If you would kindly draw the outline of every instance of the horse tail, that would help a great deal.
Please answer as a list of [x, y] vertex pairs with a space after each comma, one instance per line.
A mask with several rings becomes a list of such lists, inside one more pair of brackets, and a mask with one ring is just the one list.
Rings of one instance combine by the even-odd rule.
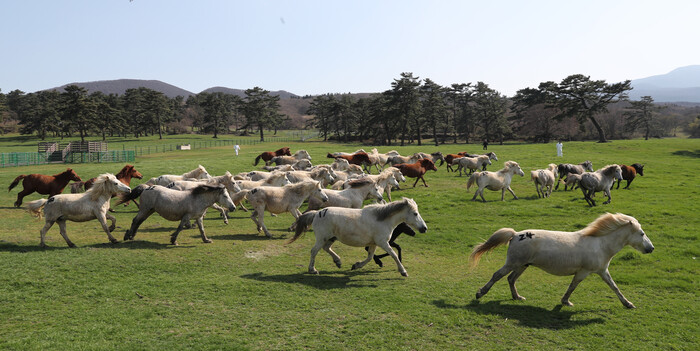
[[14, 181], [9, 185], [8, 190], [8, 192], [12, 190], [19, 182], [21, 180], [27, 176], [25, 175], [21, 175], [14, 179]]
[[312, 210], [303, 214], [297, 219], [296, 224], [296, 228], [294, 236], [288, 240], [286, 244], [290, 244], [296, 240], [310, 227], [313, 222], [315, 216], [318, 211]]
[[474, 184], [475, 184], [478, 177], [481, 173], [477, 171], [475, 171], [470, 177], [467, 182], [467, 190]]
[[143, 191], [150, 187], [150, 185], [146, 184], [142, 184], [138, 186], [131, 190], [131, 192], [127, 193], [126, 194], [122, 193], [118, 195], [119, 199], [119, 200], [116, 205], [119, 205], [136, 199], [141, 195]]
[[478, 263], [482, 255], [495, 248], [501, 245], [508, 243], [516, 233], [515, 229], [509, 228], [501, 228], [494, 233], [490, 238], [483, 243], [476, 246], [471, 253], [469, 258], [471, 263], [471, 267], [475, 267]]
[[36, 217], [41, 218], [42, 210], [48, 201], [47, 199], [40, 199], [38, 200], [32, 201], [28, 203], [27, 204], [27, 210], [31, 215]]
[[262, 156], [262, 154], [261, 154], [257, 156], [254, 163], [254, 166], [258, 166], [257, 165]]

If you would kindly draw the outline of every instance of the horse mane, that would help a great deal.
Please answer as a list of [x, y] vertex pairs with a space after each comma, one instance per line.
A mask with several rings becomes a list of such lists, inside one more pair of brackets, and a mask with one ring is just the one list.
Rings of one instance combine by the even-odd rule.
[[634, 163], [630, 166], [634, 168], [637, 173], [640, 173], [640, 170], [643, 170], [644, 165], [638, 163]]
[[606, 174], [604, 175], [608, 176], [612, 175], [616, 167], [619, 167], [619, 165], [615, 164], [611, 164], [613, 165], [608, 165], [604, 167], [601, 169], [601, 173]]
[[374, 182], [369, 179], [365, 178], [361, 178], [359, 179], [353, 180], [347, 183], [351, 188], [355, 188], [365, 186], [365, 185], [373, 183]]
[[207, 173], [206, 169], [201, 165], [198, 165], [198, 167], [191, 171], [184, 173], [182, 176], [186, 178], [195, 178], [194, 174]]
[[214, 186], [212, 185], [202, 184], [192, 189], [192, 193], [193, 195], [197, 195], [205, 193], [219, 191], [225, 188], [224, 187], [223, 185], [218, 185]]
[[312, 183], [319, 183], [318, 181], [312, 180], [307, 180], [302, 182], [290, 184], [285, 185], [289, 190], [297, 194], [302, 195], [302, 190], [304, 189]]
[[505, 168], [519, 167], [519, 164], [517, 162], [513, 161], [506, 161], [504, 164]]
[[106, 189], [108, 183], [106, 182], [112, 178], [116, 178], [115, 176], [109, 173], [104, 173], [106, 174], [102, 174], [95, 178], [92, 187], [85, 192], [85, 195], [90, 197], [93, 200], [97, 200], [100, 196], [106, 192], [111, 192]]
[[134, 167], [133, 165], [127, 164], [114, 176], [118, 179], [120, 179], [126, 177], [127, 175]]
[[582, 236], [589, 236], [598, 237], [607, 235], [613, 232], [622, 226], [629, 224], [632, 224], [638, 226], [638, 221], [633, 217], [625, 215], [621, 213], [614, 214], [606, 213], [597, 218], [597, 219], [581, 230]]
[[53, 177], [67, 176], [68, 175], [75, 172], [70, 168], [67, 168], [66, 170], [60, 173], [53, 175]]

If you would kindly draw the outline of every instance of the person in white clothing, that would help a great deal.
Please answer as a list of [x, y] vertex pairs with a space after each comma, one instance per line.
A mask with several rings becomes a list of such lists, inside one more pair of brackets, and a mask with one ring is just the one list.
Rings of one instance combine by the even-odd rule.
[[237, 143], [234, 147], [235, 152], [236, 156], [238, 156], [240, 148], [240, 147]]
[[561, 141], [558, 141], [557, 145], [556, 143], [557, 155], [559, 157], [563, 157], [563, 145]]

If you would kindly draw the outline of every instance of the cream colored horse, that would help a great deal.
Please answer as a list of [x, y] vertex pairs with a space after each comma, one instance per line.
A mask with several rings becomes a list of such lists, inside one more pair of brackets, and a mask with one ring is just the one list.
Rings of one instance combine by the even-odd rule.
[[402, 200], [383, 205], [368, 205], [361, 209], [331, 207], [316, 211], [309, 211], [298, 218], [295, 234], [287, 243], [291, 243], [298, 239], [309, 227], [313, 226], [316, 242], [312, 249], [308, 272], [314, 274], [319, 274], [315, 267], [315, 258], [318, 252], [322, 248], [331, 255], [337, 267], [342, 267], [340, 258], [331, 248], [332, 244], [337, 240], [347, 245], [357, 247], [368, 247], [368, 255], [366, 260], [354, 263], [352, 269], [359, 269], [372, 260], [377, 245], [387, 252], [395, 261], [402, 276], [409, 276], [395, 252], [389, 244], [393, 229], [403, 222], [423, 233], [427, 232], [427, 226], [418, 212], [418, 207], [413, 199], [403, 198]]
[[[106, 173], [97, 177], [92, 187], [84, 193], [55, 195], [47, 199], [40, 199], [27, 203], [27, 209], [32, 214], [41, 218], [42, 208], [45, 216], [45, 225], [40, 232], [40, 247], [46, 247], [45, 240], [46, 233], [54, 223], [58, 223], [61, 234], [69, 247], [76, 247], [67, 236], [66, 227], [66, 221], [81, 222], [97, 219], [101, 225], [111, 243], [116, 243], [117, 239], [112, 236], [110, 232], [115, 229], [116, 221], [115, 217], [108, 213], [111, 196], [116, 193], [129, 193], [131, 188], [121, 183], [114, 175]], [[111, 220], [111, 226], [107, 227], [106, 220]]]
[[467, 190], [474, 184], [476, 184], [478, 188], [473, 196], [472, 201], [476, 200], [477, 195], [479, 195], [485, 203], [486, 201], [483, 194], [484, 189], [487, 188], [494, 191], [501, 190], [502, 192], [501, 200], [504, 201], [505, 190], [507, 190], [514, 196], [514, 200], [518, 198], [510, 187], [511, 180], [514, 174], [524, 176], [524, 173], [517, 162], [513, 161], [506, 161], [504, 164], [504, 168], [496, 172], [474, 172], [469, 179], [467, 183]]
[[366, 197], [373, 197], [378, 203], [383, 201], [382, 193], [377, 184], [372, 180], [368, 178], [360, 179], [348, 182], [348, 187], [343, 190], [322, 189], [322, 192], [328, 197], [327, 201], [323, 201], [316, 197], [310, 197], [308, 201], [308, 210], [316, 210], [321, 208], [330, 207], [361, 208]]
[[275, 163], [277, 165], [283, 165], [287, 164], [292, 165], [299, 161], [303, 159], [310, 160], [312, 159], [309, 153], [305, 150], [299, 150], [291, 156], [277, 156], [272, 158], [267, 164], [271, 163]]
[[273, 214], [278, 214], [286, 212], [290, 212], [296, 220], [301, 214], [299, 208], [305, 200], [312, 196], [318, 197], [324, 202], [328, 200], [328, 196], [322, 192], [321, 183], [317, 181], [306, 181], [301, 183], [291, 184], [281, 187], [258, 187], [248, 191], [247, 197], [248, 201], [254, 209], [251, 218], [256, 224], [258, 232], [263, 231], [267, 237], [272, 237], [272, 235], [264, 224], [264, 211], [266, 210]]
[[466, 169], [470, 169], [469, 174], [471, 174], [476, 170], [482, 169], [485, 170], [485, 166], [492, 164], [488, 155], [480, 155], [476, 157], [466, 157], [458, 158], [453, 160], [453, 165], [458, 165], [459, 176], [463, 175], [461, 174], [463, 169], [466, 175]]
[[539, 268], [551, 274], [560, 276], [573, 275], [573, 280], [561, 300], [562, 305], [573, 306], [569, 299], [576, 286], [591, 273], [597, 273], [615, 293], [625, 307], [634, 308], [636, 307], [624, 297], [610, 275], [608, 268], [611, 260], [624, 246], [629, 245], [643, 253], [652, 253], [654, 246], [635, 218], [622, 214], [607, 214], [602, 215], [584, 229], [574, 232], [569, 232], [542, 230], [526, 230], [518, 232], [510, 228], [499, 229], [485, 242], [475, 247], [470, 257], [473, 266], [478, 264], [480, 257], [493, 248], [509, 243], [505, 265], [494, 273], [490, 281], [477, 291], [476, 298], [478, 299], [485, 295], [498, 280], [510, 273], [508, 280], [513, 300], [525, 300], [517, 291], [515, 284], [520, 275], [531, 265]]
[[191, 171], [185, 173], [181, 175], [162, 175], [158, 177], [154, 177], [147, 181], [146, 184], [153, 185], [157, 185], [166, 186], [171, 183], [175, 181], [184, 180], [201, 179], [206, 180], [212, 178], [202, 165], [198, 165], [198, 167]]
[[531, 179], [534, 183], [538, 197], [546, 198], [550, 196], [554, 187], [554, 183], [557, 177], [557, 165], [553, 163], [549, 164], [547, 169], [540, 169], [531, 171]]

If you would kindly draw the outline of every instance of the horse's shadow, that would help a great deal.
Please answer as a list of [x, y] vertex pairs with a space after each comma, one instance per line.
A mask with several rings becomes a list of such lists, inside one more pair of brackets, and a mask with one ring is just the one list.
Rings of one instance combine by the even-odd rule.
[[516, 320], [520, 325], [533, 328], [556, 330], [568, 329], [591, 324], [600, 324], [606, 321], [602, 318], [595, 318], [584, 320], [572, 320], [573, 316], [580, 312], [566, 310], [562, 310], [563, 305], [557, 305], [551, 310], [524, 304], [504, 304], [500, 301], [490, 301], [485, 303], [481, 303], [477, 300], [473, 300], [470, 304], [461, 306], [447, 303], [445, 300], [436, 300], [432, 302], [436, 307], [450, 309], [467, 309], [483, 315], [498, 315], [506, 319]]
[[208, 237], [214, 240], [227, 240], [250, 241], [267, 241], [275, 239], [284, 239], [284, 237], [278, 237], [269, 238], [264, 235], [257, 233], [251, 234], [232, 234], [212, 235]]
[[318, 275], [303, 273], [272, 275], [267, 275], [261, 272], [241, 275], [242, 278], [255, 280], [265, 282], [270, 282], [292, 284], [303, 284], [321, 290], [325, 290], [351, 288], [376, 288], [378, 285], [374, 283], [377, 279], [372, 279], [373, 284], [365, 281], [351, 279], [354, 277], [378, 273], [366, 270], [357, 271], [333, 272], [332, 275], [327, 275], [322, 272]]
[[147, 241], [137, 240], [133, 240], [121, 241], [115, 244], [107, 243], [102, 243], [89, 245], [85, 247], [100, 248], [127, 249], [155, 249], [159, 250], [163, 249], [186, 248], [191, 248], [195, 245], [174, 245], [166, 243], [162, 243]]
[[674, 155], [679, 156], [683, 156], [695, 158], [700, 158], [700, 150], [696, 150], [692, 151], [688, 150], [681, 150], [671, 153]]
[[50, 246], [42, 247], [37, 244], [37, 245], [22, 246], [14, 244], [4, 242], [0, 242], [0, 252], [15, 252], [19, 253], [40, 252], [70, 249], [67, 245], [59, 246]]

